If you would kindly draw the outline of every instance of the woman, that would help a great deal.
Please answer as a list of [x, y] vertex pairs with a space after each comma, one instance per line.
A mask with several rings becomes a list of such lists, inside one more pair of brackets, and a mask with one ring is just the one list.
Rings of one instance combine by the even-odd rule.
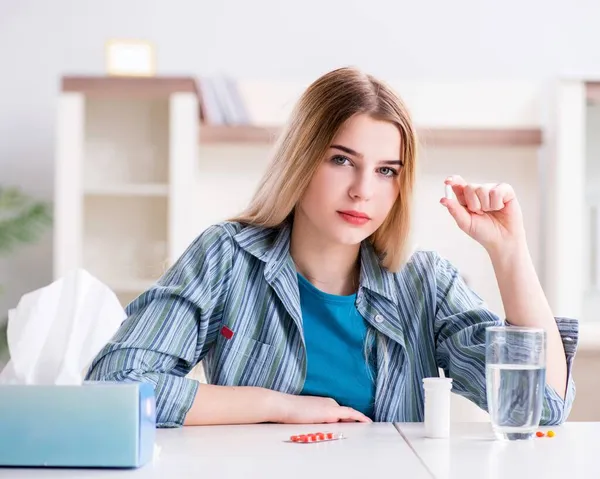
[[[463, 282], [455, 267], [432, 252], [408, 252], [411, 200], [415, 176], [416, 138], [414, 127], [402, 101], [382, 82], [357, 70], [346, 68], [328, 73], [311, 85], [300, 99], [275, 150], [274, 159], [247, 210], [240, 217], [210, 227], [200, 235], [156, 284], [127, 307], [128, 317], [112, 341], [96, 356], [87, 378], [91, 380], [147, 381], [155, 384], [158, 426], [272, 422], [311, 423], [346, 421], [423, 421], [422, 377], [438, 376], [438, 367], [454, 380], [454, 390], [486, 409], [484, 350], [485, 327], [504, 323]], [[494, 267], [508, 320], [513, 325], [544, 327], [548, 335], [548, 359], [543, 424], [560, 424], [567, 416], [575, 394], [570, 369], [576, 346], [577, 322], [553, 318], [528, 252], [520, 207], [510, 185], [470, 185], [457, 176], [446, 179], [457, 199], [441, 199], [458, 226], [486, 249]], [[185, 376], [202, 359], [209, 384], [201, 384]]]

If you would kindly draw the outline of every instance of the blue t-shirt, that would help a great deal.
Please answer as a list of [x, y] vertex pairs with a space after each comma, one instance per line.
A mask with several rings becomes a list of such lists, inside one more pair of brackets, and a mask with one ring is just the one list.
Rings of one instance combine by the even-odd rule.
[[355, 307], [356, 295], [340, 296], [326, 293], [318, 289], [299, 273], [298, 275], [299, 292], [307, 354], [307, 374], [305, 383], [301, 394], [334, 398], [340, 405], [351, 407], [372, 418], [375, 392], [375, 371], [373, 365], [374, 349], [370, 347], [369, 362], [365, 357], [365, 342], [367, 330], [367, 324]]

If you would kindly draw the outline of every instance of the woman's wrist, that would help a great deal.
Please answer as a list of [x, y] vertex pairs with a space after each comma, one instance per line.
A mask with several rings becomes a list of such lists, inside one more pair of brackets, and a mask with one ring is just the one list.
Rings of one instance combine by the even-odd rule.
[[524, 238], [520, 238], [512, 241], [507, 241], [485, 248], [495, 269], [503, 269], [518, 262], [529, 259], [531, 258], [528, 245]]
[[288, 396], [290, 395], [269, 389], [264, 389], [265, 397], [264, 403], [266, 408], [267, 418], [267, 422], [278, 423], [284, 423], [288, 413]]

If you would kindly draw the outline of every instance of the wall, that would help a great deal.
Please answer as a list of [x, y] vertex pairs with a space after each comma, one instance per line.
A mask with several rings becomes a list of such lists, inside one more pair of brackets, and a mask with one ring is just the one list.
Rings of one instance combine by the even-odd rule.
[[[600, 34], [597, 23], [600, 12], [600, 3], [594, 0], [564, 3], [476, 0], [417, 2], [407, 0], [335, 1], [277, 2], [273, 0], [200, 2], [189, 0], [165, 2], [137, 0], [72, 1], [68, 0], [4, 0], [0, 2], [0, 183], [20, 185], [29, 193], [44, 198], [52, 198], [55, 98], [61, 73], [103, 73], [103, 43], [111, 37], [137, 37], [154, 41], [158, 48], [159, 72], [165, 74], [208, 74], [224, 71], [248, 77], [310, 79], [331, 68], [352, 63], [387, 78], [432, 79], [524, 78], [542, 81], [563, 73], [598, 73], [600, 54], [596, 47]], [[0, 298], [0, 312], [13, 305], [23, 293], [46, 283], [51, 277], [51, 234], [36, 246], [25, 248], [0, 264], [0, 284], [7, 283], [6, 294]]]

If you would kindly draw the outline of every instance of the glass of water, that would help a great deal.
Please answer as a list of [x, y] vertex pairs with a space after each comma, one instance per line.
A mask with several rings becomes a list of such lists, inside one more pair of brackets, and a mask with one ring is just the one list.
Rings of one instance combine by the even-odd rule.
[[514, 440], [533, 438], [540, 422], [542, 412], [545, 386], [546, 366], [546, 334], [543, 329], [508, 326], [486, 328], [486, 373], [488, 409], [495, 434], [499, 439]]

